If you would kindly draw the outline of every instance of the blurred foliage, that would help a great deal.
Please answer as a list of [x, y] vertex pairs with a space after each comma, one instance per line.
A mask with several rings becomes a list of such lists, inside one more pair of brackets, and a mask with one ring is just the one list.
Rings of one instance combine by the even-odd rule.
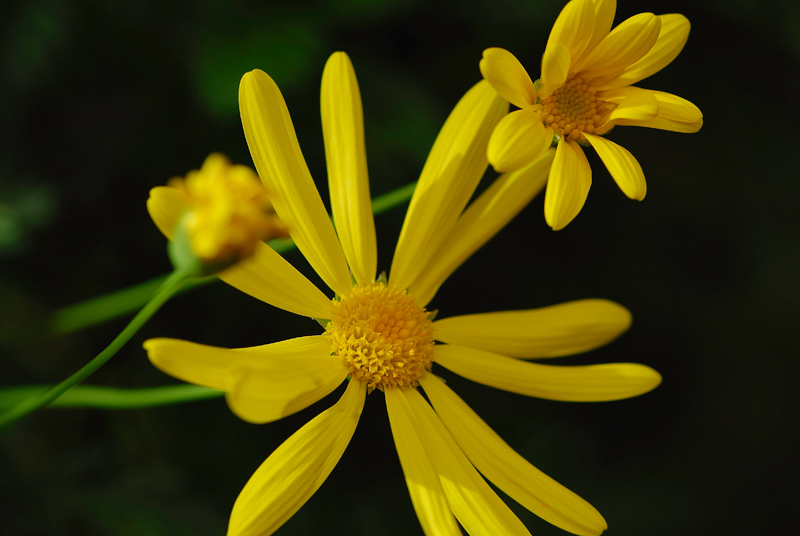
[[9, 185], [0, 183], [0, 258], [18, 253], [31, 243], [25, 239], [36, 229], [51, 222], [54, 210], [55, 199], [48, 184], [31, 184], [28, 180], [23, 179]]
[[[648, 178], [648, 198], [639, 204], [624, 198], [595, 158], [594, 185], [583, 213], [565, 230], [553, 234], [544, 224], [540, 197], [445, 284], [432, 305], [443, 315], [535, 307], [581, 298], [605, 297], [626, 305], [635, 314], [632, 330], [607, 348], [563, 360], [565, 364], [637, 360], [663, 373], [664, 385], [640, 399], [604, 404], [569, 404], [534, 400], [492, 390], [443, 372], [449, 382], [507, 441], [540, 468], [586, 498], [607, 517], [610, 535], [786, 534], [798, 501], [797, 387], [799, 345], [794, 331], [800, 298], [798, 107], [791, 81], [800, 73], [800, 10], [794, 2], [653, 0], [645, 3], [620, 0], [616, 22], [642, 10], [685, 13], [694, 25], [687, 47], [674, 63], [641, 85], [688, 97], [704, 111], [706, 126], [695, 136], [620, 127], [610, 136], [637, 156]], [[221, 150], [236, 162], [251, 163], [238, 120], [237, 93], [240, 74], [257, 67], [271, 73], [283, 92], [311, 171], [326, 197], [324, 154], [319, 121], [319, 81], [328, 54], [344, 49], [354, 61], [362, 93], [373, 196], [415, 180], [437, 132], [456, 100], [479, 78], [478, 59], [486, 46], [505, 46], [534, 72], [562, 0], [499, 0], [484, 2], [401, 0], [212, 1], [12, 0], [4, 3], [0, 32], [0, 374], [3, 386], [60, 381], [96, 354], [125, 325], [122, 320], [63, 336], [48, 334], [47, 315], [60, 307], [149, 279], [168, 270], [164, 241], [143, 207], [149, 189], [199, 166], [208, 153]], [[339, 395], [335, 394], [310, 409], [271, 425], [253, 426], [236, 419], [220, 400], [135, 411], [62, 410], [43, 411], [0, 434], [0, 533], [14, 535], [223, 534], [234, 499], [252, 472], [277, 445]], [[419, 534], [379, 394], [372, 394], [350, 448], [326, 484], [278, 534]], [[175, 383], [149, 365], [140, 346], [146, 337], [169, 336], [225, 346], [247, 346], [318, 332], [317, 324], [273, 309], [222, 285], [211, 285], [175, 299], [91, 383], [140, 388]], [[388, 268], [404, 210], [398, 208], [378, 218], [380, 267]], [[532, 534], [564, 534], [517, 508]], [[307, 273], [309, 268], [295, 251], [286, 257]]]

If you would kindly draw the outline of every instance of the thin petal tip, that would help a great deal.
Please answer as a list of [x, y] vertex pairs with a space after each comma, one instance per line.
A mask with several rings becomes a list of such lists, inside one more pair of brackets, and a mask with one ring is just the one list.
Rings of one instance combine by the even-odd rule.
[[171, 340], [167, 338], [153, 338], [147, 340], [143, 342], [142, 347], [149, 353], [157, 352], [163, 348], [164, 344]]
[[636, 383], [640, 386], [632, 396], [639, 396], [648, 393], [657, 387], [662, 383], [663, 379], [662, 375], [654, 369], [648, 366], [640, 364], [630, 364], [625, 370], [624, 374], [631, 381]]

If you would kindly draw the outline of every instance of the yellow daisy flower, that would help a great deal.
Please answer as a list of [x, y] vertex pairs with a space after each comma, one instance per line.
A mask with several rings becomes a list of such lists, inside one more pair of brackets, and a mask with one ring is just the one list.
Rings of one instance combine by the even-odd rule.
[[643, 200], [647, 191], [642, 168], [629, 151], [604, 137], [615, 125], [640, 126], [687, 133], [697, 132], [703, 124], [702, 113], [694, 104], [680, 97], [667, 93], [639, 88], [631, 85], [663, 69], [679, 54], [688, 38], [690, 23], [683, 15], [642, 13], [629, 18], [611, 30], [616, 6], [615, 0], [572, 0], [564, 8], [554, 24], [542, 59], [541, 79], [534, 82], [514, 55], [500, 47], [485, 50], [479, 67], [484, 77], [500, 95], [519, 108], [501, 121], [491, 137], [488, 148], [488, 158], [498, 172], [510, 171], [528, 165], [552, 145], [557, 148], [546, 191], [544, 208], [546, 221], [555, 231], [564, 227], [581, 211], [591, 185], [591, 168], [580, 145], [593, 147], [622, 191], [631, 199]]
[[[270, 422], [299, 411], [322, 398], [350, 379], [340, 401], [302, 427], [267, 458], [247, 483], [233, 506], [228, 535], [271, 535], [304, 504], [330, 474], [353, 435], [368, 393], [383, 391], [393, 435], [414, 508], [426, 535], [460, 534], [459, 523], [471, 534], [529, 534], [524, 526], [478, 472], [538, 516], [575, 534], [600, 534], [607, 526], [601, 515], [584, 500], [543, 474], [514, 451], [430, 370], [434, 362], [474, 381], [514, 392], [556, 400], [591, 401], [623, 399], [650, 391], [661, 381], [658, 373], [643, 365], [622, 363], [590, 366], [560, 367], [524, 361], [584, 352], [613, 340], [630, 325], [629, 311], [606, 300], [583, 300], [540, 309], [460, 316], [433, 321], [426, 307], [443, 281], [529, 202], [544, 186], [553, 150], [523, 170], [505, 174], [465, 209], [488, 164], [485, 153], [489, 135], [509, 107], [484, 81], [476, 85], [460, 100], [438, 135], [411, 201], [394, 256], [390, 276], [376, 278], [376, 244], [367, 173], [361, 99], [350, 58], [340, 52], [331, 56], [322, 75], [321, 106], [334, 228], [304, 161], [284, 99], [274, 81], [259, 69], [244, 75], [240, 88], [240, 109], [246, 136], [257, 170], [273, 197], [274, 206], [304, 256], [334, 294], [333, 300], [265, 244], [260, 244], [253, 256], [218, 274], [224, 281], [264, 302], [319, 321], [327, 328], [324, 333], [250, 348], [226, 349], [170, 339], [151, 339], [144, 344], [154, 365], [182, 380], [225, 391], [230, 409], [242, 419], [256, 423]], [[176, 218], [173, 209], [153, 210], [163, 230]], [[431, 404], [419, 393], [423, 388]]]

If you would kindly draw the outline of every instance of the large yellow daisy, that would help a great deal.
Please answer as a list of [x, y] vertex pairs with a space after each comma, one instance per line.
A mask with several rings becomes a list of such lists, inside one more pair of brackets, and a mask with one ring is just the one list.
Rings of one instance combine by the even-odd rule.
[[591, 185], [591, 168], [580, 145], [593, 147], [622, 191], [631, 199], [643, 200], [647, 191], [642, 168], [629, 151], [604, 137], [616, 125], [640, 126], [687, 133], [697, 132], [703, 124], [702, 113], [694, 104], [680, 97], [667, 93], [639, 88], [631, 85], [663, 69], [679, 54], [688, 38], [690, 23], [683, 15], [642, 13], [629, 18], [611, 30], [616, 6], [616, 0], [572, 0], [564, 8], [554, 24], [542, 59], [541, 78], [534, 83], [515, 56], [500, 47], [485, 50], [480, 65], [483, 76], [499, 94], [520, 109], [504, 118], [493, 133], [488, 146], [488, 158], [498, 172], [510, 171], [526, 166], [554, 144], [557, 148], [546, 191], [544, 211], [547, 223], [555, 230], [565, 227], [582, 209]]
[[[273, 533], [307, 501], [331, 472], [353, 435], [367, 394], [381, 391], [385, 397], [390, 423], [412, 502], [426, 535], [460, 534], [459, 523], [472, 535], [529, 534], [524, 526], [486, 482], [484, 477], [537, 515], [575, 534], [600, 534], [607, 524], [591, 505], [532, 466], [507, 444], [431, 371], [434, 362], [472, 380], [525, 395], [568, 401], [618, 400], [648, 392], [661, 381], [658, 373], [644, 365], [625, 363], [562, 367], [524, 361], [584, 352], [613, 340], [630, 325], [630, 314], [622, 307], [606, 300], [585, 300], [539, 309], [471, 315], [434, 320], [425, 308], [441, 284], [459, 265], [510, 220], [544, 186], [553, 151], [522, 170], [501, 176], [486, 192], [465, 208], [488, 164], [485, 151], [491, 131], [507, 110], [507, 104], [483, 81], [462, 98], [442, 128], [425, 165], [405, 219], [388, 279], [376, 276], [376, 244], [367, 173], [360, 94], [352, 64], [343, 52], [329, 58], [322, 79], [321, 109], [335, 230], [304, 161], [284, 99], [270, 76], [258, 70], [245, 74], [240, 87], [240, 104], [245, 133], [256, 167], [294, 241], [331, 291], [325, 294], [263, 242], [251, 257], [218, 274], [224, 281], [264, 302], [315, 319], [327, 327], [324, 333], [250, 348], [226, 349], [171, 339], [151, 339], [144, 344], [154, 365], [182, 380], [225, 391], [232, 412], [255, 424], [273, 421], [309, 406], [348, 381], [342, 398], [291, 436], [256, 470], [233, 505], [228, 535], [261, 535]], [[180, 209], [165, 188], [150, 210], [160, 229], [173, 226]], [[430, 403], [418, 392], [424, 389]]]

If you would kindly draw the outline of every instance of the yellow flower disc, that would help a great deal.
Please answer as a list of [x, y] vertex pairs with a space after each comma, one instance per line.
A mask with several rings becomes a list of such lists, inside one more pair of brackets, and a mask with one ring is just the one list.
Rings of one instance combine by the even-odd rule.
[[541, 114], [546, 127], [551, 127], [557, 135], [561, 138], [566, 136], [574, 140], [580, 140], [583, 132], [591, 134], [606, 122], [609, 115], [615, 106], [611, 105], [596, 97], [597, 88], [589, 85], [583, 80], [575, 77], [553, 92], [551, 96], [541, 100]]
[[357, 286], [351, 293], [335, 303], [334, 312], [325, 332], [332, 344], [332, 354], [342, 358], [351, 371], [351, 378], [365, 382], [371, 388], [387, 388], [416, 386], [420, 378], [431, 368], [433, 349], [433, 328], [426, 309], [417, 305], [405, 290], [401, 291], [380, 282]]

